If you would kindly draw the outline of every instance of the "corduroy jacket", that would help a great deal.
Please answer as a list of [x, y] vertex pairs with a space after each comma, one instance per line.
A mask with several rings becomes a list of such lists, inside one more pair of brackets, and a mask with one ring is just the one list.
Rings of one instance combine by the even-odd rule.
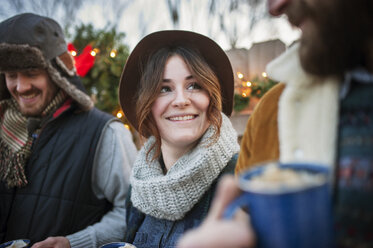
[[[255, 165], [266, 161], [277, 160], [279, 159], [279, 144], [277, 120], [278, 116], [278, 101], [285, 85], [281, 83], [272, 88], [267, 94], [265, 94], [255, 108], [254, 112], [250, 117], [247, 123], [245, 132], [241, 142], [241, 148], [236, 167], [236, 174], [239, 174], [243, 171]], [[261, 113], [259, 116], [256, 112]]]

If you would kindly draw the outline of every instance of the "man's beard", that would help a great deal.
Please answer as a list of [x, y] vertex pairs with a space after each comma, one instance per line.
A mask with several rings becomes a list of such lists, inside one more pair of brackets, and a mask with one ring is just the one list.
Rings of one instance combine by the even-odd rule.
[[337, 76], [342, 77], [346, 71], [360, 66], [365, 67], [367, 62], [368, 44], [372, 38], [372, 26], [373, 12], [371, 6], [372, 4], [367, 2], [373, 0], [334, 0], [334, 6], [327, 8], [322, 3], [320, 8], [324, 7], [323, 9], [311, 10], [305, 13], [313, 13], [310, 17], [313, 26], [306, 31], [308, 32], [302, 34], [300, 51], [300, 58], [303, 68], [310, 73], [319, 76]]

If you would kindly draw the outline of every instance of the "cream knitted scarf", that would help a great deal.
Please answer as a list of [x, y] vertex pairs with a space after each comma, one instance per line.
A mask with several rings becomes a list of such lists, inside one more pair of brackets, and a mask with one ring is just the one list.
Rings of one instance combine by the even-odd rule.
[[220, 135], [217, 141], [207, 146], [209, 139], [214, 133], [214, 128], [210, 126], [205, 133], [197, 146], [179, 159], [169, 170], [164, 176], [159, 160], [155, 160], [149, 163], [146, 159], [146, 153], [154, 142], [154, 137], [150, 137], [143, 147], [140, 151], [134, 165], [130, 181], [132, 186], [131, 200], [134, 206], [144, 213], [160, 219], [166, 219], [174, 221], [182, 219], [187, 212], [198, 202], [233, 156], [233, 155], [239, 151], [239, 145], [237, 141], [237, 134], [228, 118], [223, 114], [223, 118]]
[[267, 72], [270, 77], [278, 81], [285, 82], [286, 86], [279, 101], [278, 120], [280, 151], [280, 161], [285, 163], [299, 161], [322, 164], [330, 166], [334, 164], [336, 153], [335, 149], [337, 140], [338, 120], [339, 105], [338, 100], [340, 83], [338, 79], [332, 77], [324, 78], [320, 78], [311, 75], [304, 71], [299, 60], [299, 42], [291, 47], [288, 51], [271, 62], [267, 67]]

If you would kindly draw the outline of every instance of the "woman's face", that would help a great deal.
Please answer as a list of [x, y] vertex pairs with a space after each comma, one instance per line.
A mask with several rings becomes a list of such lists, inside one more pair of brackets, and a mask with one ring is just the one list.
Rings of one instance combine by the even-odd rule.
[[206, 91], [202, 89], [197, 81], [192, 75], [183, 59], [178, 55], [173, 55], [166, 62], [164, 70], [161, 90], [152, 107], [152, 114], [155, 121], [161, 137], [162, 146], [170, 146], [174, 148], [191, 149], [197, 143], [199, 139], [205, 132], [209, 125], [207, 111], [210, 101], [209, 97]]

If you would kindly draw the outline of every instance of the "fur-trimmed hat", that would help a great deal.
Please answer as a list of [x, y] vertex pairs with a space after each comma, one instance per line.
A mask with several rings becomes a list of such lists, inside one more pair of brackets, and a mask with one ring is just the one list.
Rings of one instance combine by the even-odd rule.
[[152, 33], [143, 38], [136, 46], [130, 55], [123, 70], [120, 81], [119, 90], [119, 98], [121, 106], [129, 122], [137, 129], [138, 125], [136, 115], [136, 97], [140, 87], [140, 81], [144, 67], [149, 58], [154, 52], [163, 47], [172, 46], [181, 46], [185, 45], [198, 51], [216, 74], [219, 80], [221, 87], [221, 93], [223, 106], [222, 107], [223, 112], [230, 117], [233, 106], [234, 82], [234, 76], [231, 64], [226, 54], [216, 42], [205, 36], [194, 32], [178, 30], [166, 30]]
[[[11, 71], [16, 71], [35, 68], [41, 68], [47, 71], [52, 81], [78, 103], [82, 109], [87, 110], [93, 107], [93, 103], [88, 95], [84, 92], [84, 88], [76, 72], [73, 59], [67, 50], [67, 46], [62, 29], [59, 24], [50, 18], [30, 13], [24, 13], [12, 17], [0, 23], [0, 73]], [[0, 100], [10, 96], [5, 84], [4, 76], [0, 74]]]

